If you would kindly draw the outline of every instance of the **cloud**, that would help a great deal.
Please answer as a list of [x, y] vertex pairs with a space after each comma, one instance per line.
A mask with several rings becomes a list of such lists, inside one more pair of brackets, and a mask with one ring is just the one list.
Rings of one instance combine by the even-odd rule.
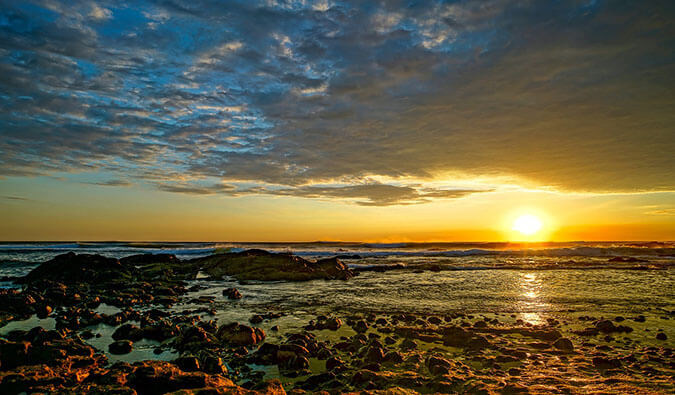
[[89, 184], [101, 186], [112, 186], [116, 187], [123, 186], [130, 186], [134, 185], [130, 182], [125, 180], [115, 179], [110, 179], [112, 180], [108, 180], [99, 182], [90, 182], [86, 183]]
[[160, 190], [168, 192], [198, 195], [208, 195], [226, 192], [228, 193], [233, 191], [234, 187], [230, 185], [222, 184], [211, 184], [202, 186], [186, 183], [159, 183], [157, 186]]
[[363, 206], [379, 206], [419, 204], [428, 202], [433, 198], [453, 199], [463, 197], [475, 193], [489, 192], [492, 190], [481, 190], [463, 189], [447, 190], [426, 188], [420, 189], [413, 187], [374, 183], [369, 184], [338, 186], [300, 186], [295, 188], [273, 189], [258, 188], [253, 190], [243, 191], [243, 193], [254, 193], [287, 196], [295, 196], [309, 198], [332, 199], [345, 199]]
[[31, 199], [26, 198], [18, 196], [0, 196], [0, 198], [7, 200], [20, 201], [31, 201]]
[[[248, 193], [281, 194], [323, 199], [342, 199], [365, 205], [410, 204], [465, 195], [447, 178], [448, 190], [424, 187], [447, 174], [462, 174], [464, 178], [506, 177], [531, 186], [597, 192], [674, 190], [675, 115], [672, 110], [675, 74], [673, 47], [675, 4], [666, 1], [613, 3], [567, 1], [553, 2], [491, 0], [459, 2], [290, 2], [244, 1], [227, 3], [174, 0], [135, 3], [133, 8], [113, 2], [47, 1], [9, 3], [0, 13], [0, 174], [24, 177], [61, 172], [99, 172], [154, 185], [163, 191], [198, 194], [243, 193], [236, 183], [248, 183]], [[400, 182], [374, 184], [363, 181], [377, 177]], [[403, 184], [416, 178], [417, 186]]]
[[97, 6], [99, 5], [93, 4], [91, 8], [91, 10], [89, 14], [90, 17], [96, 20], [106, 20], [111, 18], [112, 16], [112, 12], [108, 9]]
[[645, 214], [649, 215], [664, 216], [675, 216], [675, 208], [663, 208], [659, 209], [655, 209], [647, 212]]

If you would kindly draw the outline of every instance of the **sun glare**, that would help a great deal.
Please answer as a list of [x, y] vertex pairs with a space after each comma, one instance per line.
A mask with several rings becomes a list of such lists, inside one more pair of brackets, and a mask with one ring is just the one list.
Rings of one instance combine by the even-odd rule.
[[521, 234], [529, 236], [534, 234], [541, 230], [542, 226], [542, 221], [537, 217], [533, 215], [527, 214], [519, 217], [514, 221], [512, 229], [521, 233]]

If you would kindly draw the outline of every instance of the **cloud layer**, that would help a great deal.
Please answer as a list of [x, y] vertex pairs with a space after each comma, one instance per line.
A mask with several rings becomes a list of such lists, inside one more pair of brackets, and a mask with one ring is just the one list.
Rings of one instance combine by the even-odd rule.
[[124, 2], [3, 1], [0, 18], [0, 176], [27, 176], [68, 172], [113, 174], [113, 179], [91, 180], [99, 185], [124, 186], [143, 182], [169, 192], [200, 194], [264, 194], [347, 200], [364, 205], [415, 204], [441, 198], [455, 198], [491, 189], [492, 185], [469, 189], [451, 179], [441, 188], [423, 183], [450, 174], [472, 177], [511, 177], [531, 184], [569, 190], [600, 191], [675, 190], [675, 51], [675, 4], [671, 1], [394, 1], [373, 2], [307, 1], [172, 1]]

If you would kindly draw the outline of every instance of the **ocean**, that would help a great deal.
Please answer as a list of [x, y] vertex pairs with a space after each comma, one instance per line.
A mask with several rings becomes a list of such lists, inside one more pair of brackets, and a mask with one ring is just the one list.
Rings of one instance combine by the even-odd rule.
[[[675, 275], [675, 243], [615, 242], [540, 243], [532, 244], [496, 243], [405, 243], [385, 244], [329, 242], [295, 243], [230, 243], [26, 242], [0, 244], [0, 287], [20, 288], [12, 281], [37, 267], [40, 263], [67, 252], [95, 254], [119, 258], [135, 254], [168, 253], [185, 260], [222, 252], [234, 252], [253, 249], [292, 253], [310, 260], [337, 256], [358, 274], [349, 280], [317, 280], [301, 282], [238, 281], [232, 278], [211, 280], [198, 276], [184, 285], [188, 291], [174, 306], [155, 306], [180, 322], [183, 316], [197, 314], [200, 320], [221, 325], [234, 322], [249, 323], [254, 315], [275, 316], [254, 324], [268, 335], [265, 342], [279, 344], [287, 341], [290, 333], [304, 333], [308, 325], [322, 315], [356, 320], [360, 317], [386, 317], [391, 323], [404, 316], [415, 317], [419, 332], [436, 328], [436, 317], [479, 331], [476, 321], [497, 322], [495, 331], [516, 329], [523, 331], [556, 328], [571, 339], [581, 356], [612, 355], [622, 356], [661, 350], [665, 356], [675, 337]], [[528, 350], [531, 360], [546, 359], [546, 367], [531, 365], [547, 377], [558, 377], [562, 380], [581, 377], [604, 392], [610, 388], [584, 361], [569, 364], [555, 353], [541, 353], [527, 337], [489, 336], [492, 343], [502, 343], [506, 349]], [[114, 341], [115, 326], [99, 323], [86, 329], [97, 335], [81, 341], [106, 354], [109, 362], [171, 361], [181, 355], [168, 344], [145, 339], [134, 342], [132, 351], [122, 355], [105, 352]], [[629, 322], [632, 333], [605, 337], [603, 341], [613, 345], [608, 349], [576, 334], [591, 322]], [[247, 362], [237, 380], [242, 384], [253, 377], [280, 380], [288, 388], [298, 384], [299, 379], [282, 372], [276, 365], [262, 366]], [[49, 330], [58, 328], [58, 322], [69, 310], [62, 308], [50, 317], [13, 320], [0, 328], [0, 336], [7, 336], [17, 330], [28, 330], [37, 326]], [[443, 351], [448, 358], [475, 364], [475, 354], [451, 348], [439, 349], [438, 342], [420, 343], [420, 353]], [[344, 326], [337, 331], [323, 330], [314, 332], [322, 342], [333, 344], [358, 337], [353, 330]], [[107, 317], [121, 313], [123, 309], [102, 303], [93, 312]], [[235, 302], [223, 296], [223, 290], [235, 286], [244, 296]], [[325, 370], [325, 361], [310, 357], [310, 370], [315, 373]], [[573, 370], [558, 371], [547, 368], [562, 363]], [[242, 363], [241, 356], [228, 356], [228, 364]], [[646, 382], [639, 367], [631, 374]], [[667, 335], [666, 342], [655, 337], [658, 332]], [[659, 372], [669, 372], [667, 365], [658, 365]], [[667, 384], [655, 384], [659, 389], [672, 388]], [[481, 369], [493, 369], [488, 360]], [[148, 307], [138, 306], [137, 311], [148, 312]]]

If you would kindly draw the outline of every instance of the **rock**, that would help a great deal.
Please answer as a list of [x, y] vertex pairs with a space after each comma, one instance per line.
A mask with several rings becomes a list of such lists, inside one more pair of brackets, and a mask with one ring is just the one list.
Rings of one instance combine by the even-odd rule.
[[227, 297], [227, 298], [232, 300], [241, 299], [242, 295], [238, 289], [234, 288], [230, 288], [223, 290], [222, 294]]
[[611, 333], [616, 331], [616, 327], [613, 322], [612, 322], [608, 320], [601, 320], [603, 321], [598, 321], [595, 325], [596, 328], [600, 331], [606, 333]]
[[384, 351], [381, 347], [375, 346], [370, 346], [367, 351], [365, 355], [364, 359], [366, 362], [375, 363], [379, 363], [383, 361], [385, 356]]
[[114, 342], [109, 345], [108, 349], [110, 353], [118, 355], [127, 354], [132, 351], [133, 347], [133, 342], [128, 340], [119, 340]]
[[418, 347], [417, 343], [413, 340], [409, 338], [406, 338], [401, 342], [400, 347], [401, 349], [406, 350], [413, 350], [418, 348]]
[[563, 351], [570, 352], [574, 350], [574, 348], [573, 344], [569, 339], [565, 338], [560, 338], [554, 342], [553, 345], [555, 348]]
[[510, 368], [507, 373], [512, 376], [520, 376], [521, 374], [521, 370], [517, 368]]
[[282, 344], [279, 347], [278, 357], [281, 353], [289, 353], [295, 355], [301, 355], [307, 357], [311, 356], [309, 350], [305, 347], [301, 345], [297, 344]]
[[313, 375], [309, 377], [302, 382], [298, 382], [298, 386], [306, 390], [313, 391], [319, 389], [322, 384], [327, 383], [335, 379], [335, 374], [328, 372], [324, 372], [324, 373]]
[[11, 342], [0, 338], [0, 369], [7, 370], [29, 363], [29, 354], [32, 348], [31, 343], [25, 341], [17, 342]]
[[529, 393], [529, 390], [524, 386], [520, 384], [514, 383], [510, 383], [506, 385], [502, 389], [501, 393], [506, 395], [511, 394], [518, 394]]
[[180, 263], [180, 261], [175, 255], [171, 254], [138, 254], [136, 255], [129, 256], [119, 259], [120, 263], [124, 265], [134, 266], [141, 265], [153, 264], [170, 263]]
[[48, 261], [41, 264], [30, 272], [24, 277], [16, 281], [26, 284], [38, 281], [44, 279], [52, 281], [58, 281], [68, 284], [77, 284], [86, 283], [95, 284], [103, 282], [109, 282], [113, 280], [129, 280], [131, 273], [131, 269], [121, 264], [119, 260], [98, 255], [86, 254], [77, 254], [70, 252], [65, 254], [59, 255]]
[[354, 330], [358, 333], [363, 333], [367, 331], [369, 327], [365, 320], [359, 320], [352, 326]]
[[[170, 363], [162, 361], [144, 361], [134, 364], [129, 368], [133, 370], [127, 375], [127, 385], [132, 388], [140, 394], [156, 395], [168, 393], [180, 390], [185, 390], [201, 388], [208, 388], [224, 390], [237, 390], [237, 387], [229, 380], [217, 375], [207, 375], [202, 372], [185, 372], [181, 370], [176, 366]], [[214, 393], [214, 390], [212, 390], [205, 393]], [[241, 388], [236, 393], [242, 393]], [[183, 392], [189, 394], [194, 392]]]
[[192, 260], [189, 264], [198, 266], [213, 279], [220, 279], [224, 276], [230, 276], [242, 280], [283, 281], [304, 281], [316, 279], [348, 279], [353, 277], [353, 272], [343, 263], [335, 258], [323, 259], [315, 262], [311, 262], [299, 257], [284, 253], [273, 253], [261, 250], [248, 250], [244, 252], [216, 254]]
[[248, 321], [253, 324], [258, 324], [262, 322], [263, 322], [263, 317], [260, 315], [256, 315], [258, 314], [254, 315]]
[[446, 359], [440, 357], [434, 356], [430, 356], [426, 361], [426, 365], [430, 373], [435, 376], [447, 374], [452, 366], [451, 362]]
[[200, 368], [205, 372], [215, 374], [227, 374], [228, 370], [223, 361], [220, 357], [214, 356], [209, 355], [204, 358]]
[[326, 360], [326, 369], [330, 371], [331, 371], [339, 367], [345, 366], [344, 365], [344, 361], [337, 357], [332, 357]]
[[176, 359], [172, 362], [175, 364], [182, 370], [188, 372], [200, 371], [200, 365], [199, 361], [196, 357], [192, 356], [184, 356]]
[[664, 332], [660, 332], [656, 334], [656, 339], [664, 341], [668, 339], [667, 335]]
[[280, 329], [279, 325], [274, 325], [276, 326], [273, 326], [269, 329], [275, 332], [278, 332]]
[[112, 335], [113, 340], [126, 340], [137, 341], [143, 339], [143, 333], [140, 328], [132, 324], [124, 324], [115, 330], [115, 331]]
[[592, 360], [593, 365], [598, 369], [603, 370], [619, 368], [622, 366], [621, 361], [615, 358], [612, 359], [600, 356], [595, 356]]
[[265, 338], [265, 332], [260, 328], [253, 328], [243, 324], [233, 323], [232, 324], [224, 325], [219, 328], [217, 332], [217, 336], [220, 340], [233, 345], [242, 346], [251, 346], [262, 342]]
[[271, 365], [277, 363], [277, 354], [279, 350], [279, 346], [275, 344], [268, 343], [266, 342], [260, 346], [256, 352], [251, 356], [252, 360], [255, 364], [264, 365]]
[[486, 328], [488, 326], [486, 322], [482, 320], [481, 321], [477, 321], [473, 326], [475, 328]]
[[339, 318], [333, 317], [326, 319], [325, 327], [330, 330], [334, 331], [338, 329], [342, 326], [342, 322]]
[[309, 368], [309, 360], [305, 357], [301, 355], [296, 355], [294, 356], [279, 360], [278, 364], [280, 369], [284, 370], [293, 371], [300, 371]]
[[47, 318], [52, 312], [53, 310], [51, 306], [47, 305], [43, 305], [36, 307], [35, 312], [38, 318], [43, 319]]
[[385, 362], [389, 362], [393, 364], [399, 364], [403, 362], [404, 360], [403, 356], [400, 352], [396, 351], [390, 351], [385, 355], [384, 360]]

